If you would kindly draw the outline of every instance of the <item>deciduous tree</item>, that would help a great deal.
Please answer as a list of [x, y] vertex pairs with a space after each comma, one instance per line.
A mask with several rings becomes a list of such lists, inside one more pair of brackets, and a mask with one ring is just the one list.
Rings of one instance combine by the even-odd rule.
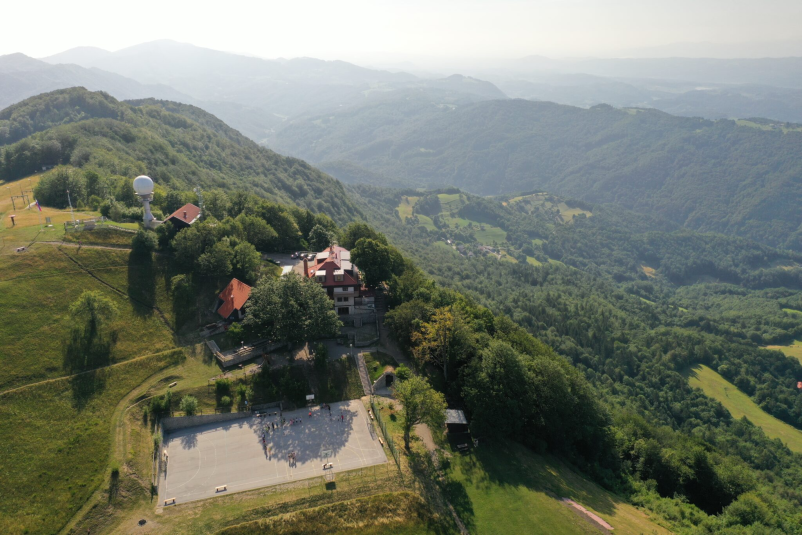
[[403, 424], [405, 447], [409, 451], [410, 433], [413, 426], [422, 423], [429, 425], [434, 431], [439, 430], [444, 424], [445, 418], [446, 402], [443, 394], [433, 389], [426, 379], [419, 376], [411, 376], [407, 379], [396, 383], [394, 389], [394, 394], [403, 407], [402, 411], [404, 418]]
[[338, 333], [341, 323], [334, 310], [330, 299], [323, 288], [313, 280], [291, 273], [279, 278], [262, 278], [252, 291], [246, 306], [246, 315], [244, 323], [260, 335], [273, 341], [295, 344], [324, 337], [334, 336]]

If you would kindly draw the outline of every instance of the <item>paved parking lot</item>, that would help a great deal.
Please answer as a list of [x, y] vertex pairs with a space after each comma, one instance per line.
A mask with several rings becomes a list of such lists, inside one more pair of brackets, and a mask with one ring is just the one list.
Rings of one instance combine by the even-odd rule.
[[[323, 475], [323, 462], [332, 462], [334, 473], [388, 462], [386, 456], [377, 438], [371, 432], [366, 411], [359, 399], [331, 404], [331, 411], [314, 407], [311, 419], [307, 409], [268, 415], [262, 418], [252, 417], [175, 431], [164, 439], [168, 458], [167, 467], [160, 480], [160, 501], [175, 498], [177, 503], [203, 499], [217, 495], [273, 485]], [[216, 492], [215, 488], [226, 484], [227, 491]], [[287, 456], [295, 451], [295, 463]], [[282, 415], [286, 423], [281, 424]], [[290, 423], [299, 418], [300, 422]]]

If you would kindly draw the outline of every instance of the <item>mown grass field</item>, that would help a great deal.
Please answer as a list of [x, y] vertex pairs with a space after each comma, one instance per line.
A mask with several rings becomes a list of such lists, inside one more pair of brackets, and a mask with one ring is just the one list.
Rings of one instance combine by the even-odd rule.
[[447, 465], [447, 496], [472, 534], [509, 534], [518, 533], [579, 534], [604, 532], [597, 524], [560, 500], [568, 497], [595, 513], [612, 525], [616, 534], [666, 534], [670, 532], [650, 519], [646, 514], [584, 478], [553, 457], [538, 455], [517, 443], [509, 442], [492, 443], [487, 441], [467, 454], [454, 453]]
[[29, 386], [0, 395], [0, 473], [3, 477], [2, 498], [0, 502], [0, 533], [56, 533], [109, 475], [107, 470], [112, 438], [111, 417], [121, 399], [130, 391], [156, 372], [175, 363], [183, 353], [179, 349], [166, 353], [153, 355], [81, 375], [61, 378]]
[[[72, 215], [69, 209], [63, 210], [42, 206], [41, 212], [35, 207], [22, 206], [22, 199], [17, 198], [12, 201], [11, 196], [19, 196], [23, 191], [28, 196], [28, 200], [32, 203], [34, 198], [31, 192], [41, 177], [40, 173], [12, 182], [0, 182], [0, 230], [11, 229], [17, 230], [28, 227], [38, 230], [40, 224], [45, 225], [46, 217], [50, 217], [55, 230], [61, 228], [63, 234], [63, 222], [72, 220]], [[77, 219], [97, 215], [89, 212], [75, 210], [74, 214]], [[15, 223], [13, 227], [9, 216], [15, 214]]]
[[744, 393], [735, 386], [709, 367], [701, 365], [691, 370], [689, 376], [689, 385], [702, 389], [706, 395], [719, 401], [731, 414], [735, 418], [747, 417], [754, 424], [762, 428], [766, 435], [772, 438], [778, 438], [791, 450], [798, 453], [802, 453], [802, 432], [766, 413]]
[[413, 215], [413, 209], [415, 204], [419, 199], [421, 197], [410, 197], [406, 196], [402, 198], [402, 199], [397, 208], [399, 216], [402, 222]]
[[452, 533], [459, 533], [448, 519], [436, 517], [430, 508], [417, 494], [402, 492], [368, 497], [242, 524], [221, 530], [220, 535], [245, 535], [269, 533], [277, 535], [333, 535], [337, 534], [372, 535], [379, 535], [391, 533], [396, 535], [431, 534], [445, 535]]
[[[3, 320], [0, 324], [0, 391], [40, 380], [61, 376], [76, 371], [74, 364], [68, 361], [67, 350], [73, 325], [67, 308], [86, 290], [98, 290], [111, 299], [118, 305], [119, 315], [110, 327], [117, 332], [117, 340], [103, 365], [169, 349], [174, 347], [172, 333], [153, 310], [131, 300], [129, 294], [140, 295], [149, 288], [147, 281], [135, 276], [137, 270], [129, 264], [127, 252], [88, 248], [64, 247], [64, 253], [51, 244], [36, 244], [24, 253], [0, 254], [0, 310], [4, 311]], [[101, 278], [109, 280], [122, 294], [116, 292], [96, 280], [88, 273], [69, 259], [67, 255], [75, 259]]]

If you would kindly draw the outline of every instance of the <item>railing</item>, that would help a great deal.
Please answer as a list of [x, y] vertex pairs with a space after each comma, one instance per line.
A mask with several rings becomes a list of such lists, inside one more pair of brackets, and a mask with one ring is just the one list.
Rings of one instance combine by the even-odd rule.
[[374, 415], [381, 429], [387, 445], [390, 450], [399, 470], [401, 469], [399, 454], [395, 446], [393, 438], [389, 433], [380, 412], [379, 408], [375, 403], [374, 398], [371, 396], [370, 404]]

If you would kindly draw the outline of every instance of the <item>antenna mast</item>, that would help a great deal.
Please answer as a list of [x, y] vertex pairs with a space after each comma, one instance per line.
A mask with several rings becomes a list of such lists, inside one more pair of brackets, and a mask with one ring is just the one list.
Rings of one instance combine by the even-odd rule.
[[199, 219], [200, 218], [202, 218], [204, 213], [204, 208], [203, 204], [202, 191], [200, 187], [196, 186], [193, 190], [197, 195], [198, 199], [198, 205], [200, 209]]

